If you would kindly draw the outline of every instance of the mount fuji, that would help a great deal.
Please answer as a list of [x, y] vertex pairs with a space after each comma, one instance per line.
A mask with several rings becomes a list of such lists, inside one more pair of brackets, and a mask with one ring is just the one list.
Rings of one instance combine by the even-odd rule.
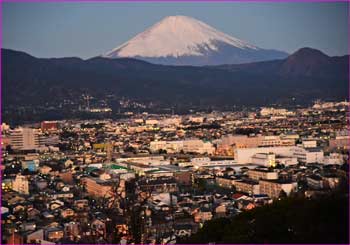
[[204, 23], [191, 17], [183, 16], [168, 16], [138, 35], [114, 49], [101, 56], [107, 58], [135, 58], [157, 64], [172, 65], [192, 65], [197, 66], [247, 63], [261, 61], [286, 58], [288, 54], [284, 52], [276, 50], [263, 49], [250, 44], [247, 42], [223, 33]]

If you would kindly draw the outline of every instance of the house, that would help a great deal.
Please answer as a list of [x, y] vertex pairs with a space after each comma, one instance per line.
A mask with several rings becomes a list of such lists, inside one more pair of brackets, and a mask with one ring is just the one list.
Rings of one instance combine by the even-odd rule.
[[74, 201], [74, 205], [73, 205], [76, 210], [79, 211], [89, 209], [89, 203], [87, 199], [79, 199], [81, 200], [76, 200]]
[[63, 209], [62, 209], [60, 214], [62, 218], [66, 218], [73, 217], [75, 214], [74, 210], [70, 208], [65, 208]]
[[260, 194], [258, 195], [253, 195], [253, 200], [255, 204], [260, 205], [271, 204], [273, 201], [268, 195], [264, 194]]
[[335, 176], [323, 176], [323, 181], [325, 182], [324, 186], [327, 188], [331, 189], [335, 189], [337, 186], [338, 188], [338, 186], [340, 182], [340, 178]]
[[19, 204], [15, 205], [13, 207], [13, 213], [15, 213], [25, 210], [25, 205]]
[[306, 178], [308, 186], [309, 187], [312, 189], [322, 189], [323, 187], [323, 183], [324, 185], [322, 177], [317, 175], [311, 175]]
[[91, 226], [93, 236], [94, 235], [105, 237], [106, 235], [106, 220], [102, 218], [96, 218], [96, 219], [92, 221]]
[[46, 211], [42, 213], [43, 217], [46, 219], [53, 219], [54, 217], [54, 215], [53, 215], [49, 212]]
[[45, 175], [48, 174], [49, 174], [49, 173], [52, 169], [52, 168], [46, 165], [43, 165], [45, 166], [41, 166], [39, 169], [39, 172]]
[[32, 222], [23, 222], [20, 226], [21, 231], [34, 231], [36, 228], [36, 224]]
[[128, 225], [127, 225], [125, 220], [123, 216], [123, 219], [120, 219], [119, 222], [117, 220], [116, 229], [118, 233], [119, 234], [123, 236], [126, 236], [128, 233]]
[[238, 200], [242, 198], [244, 199], [248, 197], [248, 196], [245, 195], [241, 193], [236, 193], [232, 195], [232, 197], [234, 200]]
[[194, 213], [194, 221], [197, 223], [204, 223], [204, 222], [212, 219], [213, 215], [211, 211], [207, 208], [202, 207], [197, 209], [196, 209]]
[[66, 237], [74, 238], [79, 236], [80, 234], [80, 227], [79, 223], [75, 222], [71, 221], [73, 222], [65, 223], [64, 226], [64, 232]]
[[217, 217], [225, 217], [226, 215], [227, 209], [226, 205], [221, 204], [215, 208], [215, 212]]
[[26, 243], [32, 243], [30, 244], [37, 243], [39, 241], [44, 239], [44, 231], [43, 229], [39, 229], [39, 230], [34, 231], [28, 234], [26, 238]]
[[59, 200], [55, 200], [53, 201], [52, 201], [48, 204], [47, 205], [50, 210], [55, 210], [59, 208], [64, 206], [64, 202], [63, 202]]
[[237, 204], [238, 208], [241, 210], [250, 210], [255, 208], [256, 206], [252, 200], [244, 200], [242, 199], [238, 201]]
[[192, 225], [190, 224], [176, 224], [174, 225], [175, 233], [176, 237], [187, 237], [191, 235], [192, 231]]
[[[9, 198], [8, 201], [8, 205], [10, 206], [22, 203], [24, 203], [26, 199], [18, 194], [15, 194]], [[4, 201], [5, 200], [6, 200], [4, 196], [2, 197]]]
[[53, 227], [51, 228], [47, 228], [45, 231], [45, 239], [52, 242], [56, 242], [63, 238], [64, 237], [64, 233], [63, 228], [59, 227]]
[[64, 162], [64, 166], [67, 168], [73, 166], [74, 164], [75, 163], [71, 160], [69, 159]]

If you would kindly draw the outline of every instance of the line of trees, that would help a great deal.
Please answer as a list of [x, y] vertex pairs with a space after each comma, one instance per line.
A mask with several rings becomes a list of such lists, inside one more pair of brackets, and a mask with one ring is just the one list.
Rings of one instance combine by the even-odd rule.
[[338, 191], [322, 197], [311, 199], [298, 196], [287, 197], [273, 203], [273, 204], [260, 207], [242, 213], [230, 219], [226, 218], [215, 219], [208, 222], [197, 233], [186, 239], [178, 242], [179, 243], [273, 243], [349, 243], [349, 208], [349, 199], [347, 193], [343, 193]]

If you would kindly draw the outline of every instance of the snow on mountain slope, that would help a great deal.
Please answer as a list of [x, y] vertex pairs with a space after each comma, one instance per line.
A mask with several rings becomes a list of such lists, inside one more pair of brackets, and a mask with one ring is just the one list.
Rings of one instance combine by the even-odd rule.
[[[169, 16], [154, 25], [125, 43], [103, 55], [105, 57], [112, 58], [129, 57], [140, 58], [148, 61], [157, 60], [159, 61], [154, 63], [177, 64], [177, 59], [182, 57], [186, 58], [185, 64], [192, 64], [194, 60], [188, 57], [195, 57], [196, 66], [198, 62], [204, 64], [221, 64], [220, 59], [216, 56], [223, 56], [222, 51], [226, 52], [228, 47], [235, 51], [228, 52], [234, 58], [228, 59], [225, 56], [225, 62], [238, 63], [241, 61], [256, 61], [260, 58], [248, 58], [256, 52], [259, 53], [267, 51], [219, 31], [204, 23], [191, 17], [183, 16]], [[205, 57], [205, 61], [199, 62], [199, 57]], [[215, 57], [215, 62], [210, 60]], [[165, 59], [171, 57], [171, 61]]]

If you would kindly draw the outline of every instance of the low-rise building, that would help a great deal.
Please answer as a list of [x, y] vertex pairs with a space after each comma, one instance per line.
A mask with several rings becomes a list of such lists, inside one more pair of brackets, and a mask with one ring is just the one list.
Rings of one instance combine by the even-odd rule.
[[108, 181], [104, 181], [100, 179], [96, 178], [89, 177], [85, 177], [81, 179], [83, 185], [85, 185], [85, 187], [88, 193], [93, 196], [102, 197], [110, 197], [112, 194], [112, 183]]
[[295, 147], [292, 149], [292, 153], [294, 157], [297, 157], [298, 161], [302, 163], [318, 163], [322, 162], [324, 157], [324, 153], [322, 149], [318, 148], [307, 148], [299, 147]]
[[[234, 157], [238, 165], [239, 164], [243, 164], [252, 163], [252, 158], [257, 154], [271, 154], [283, 156], [291, 156], [291, 150], [296, 147], [294, 146], [280, 146], [276, 147], [265, 147], [245, 148], [236, 148], [234, 152]], [[266, 161], [262, 162], [265, 163], [265, 162]]]
[[278, 180], [259, 180], [260, 192], [261, 194], [265, 194], [269, 196], [271, 198], [277, 198], [279, 197], [282, 190], [288, 195], [293, 191], [297, 189], [297, 182], [293, 182]]
[[278, 179], [278, 173], [274, 171], [272, 171], [268, 169], [262, 169], [256, 168], [258, 169], [249, 169], [248, 171], [248, 175], [250, 179], [257, 180], [257, 181], [261, 179], [265, 179], [272, 180]]
[[228, 177], [223, 177], [217, 176], [215, 179], [217, 185], [218, 185], [225, 188], [231, 188], [233, 186], [234, 180], [232, 178]]
[[253, 164], [255, 164], [266, 167], [274, 167], [276, 165], [275, 154], [271, 152], [272, 153], [258, 153], [254, 155], [253, 155], [251, 159]]
[[257, 181], [251, 180], [235, 180], [234, 183], [234, 185], [237, 191], [247, 193], [251, 195], [258, 194], [260, 194], [259, 184]]

